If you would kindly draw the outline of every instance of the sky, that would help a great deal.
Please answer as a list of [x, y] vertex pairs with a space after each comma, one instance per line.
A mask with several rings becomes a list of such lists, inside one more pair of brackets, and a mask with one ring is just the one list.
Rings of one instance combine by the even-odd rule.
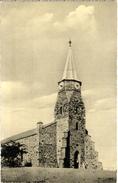
[[90, 3], [79, 1], [68, 1], [64, 2], [17, 2], [7, 3], [9, 2], [0, 3], [0, 48], [1, 92], [1, 111], [0, 109], [2, 126], [1, 133], [1, 138], [3, 139], [10, 136], [36, 127], [36, 123], [41, 120], [45, 124], [54, 121], [53, 115], [58, 89], [58, 83], [62, 78], [63, 72], [68, 50], [68, 40], [72, 39], [72, 48], [79, 80], [82, 80], [82, 94], [86, 109], [86, 126], [95, 143], [96, 150], [99, 152], [99, 160], [102, 161], [105, 169], [116, 169], [116, 5], [115, 1], [101, 2], [97, 2]]

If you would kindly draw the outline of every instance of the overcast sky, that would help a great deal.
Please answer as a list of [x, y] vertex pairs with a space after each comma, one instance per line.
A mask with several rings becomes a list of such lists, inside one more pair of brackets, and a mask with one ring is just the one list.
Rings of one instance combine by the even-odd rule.
[[111, 169], [116, 167], [116, 99], [116, 3], [113, 1], [109, 2], [82, 3], [76, 2], [52, 2], [18, 3], [0, 3], [0, 37], [1, 41], [0, 60], [2, 60], [1, 69], [1, 86], [2, 104], [1, 108], [2, 130], [2, 138], [5, 138], [23, 131], [30, 129], [35, 128], [38, 121], [42, 121], [46, 123], [53, 121], [53, 112], [57, 94], [57, 83], [61, 80], [63, 73], [65, 63], [68, 49], [68, 41], [71, 37], [72, 43], [72, 48], [75, 62], [79, 78], [83, 83], [82, 90], [82, 94], [86, 109], [86, 126], [96, 145], [96, 149], [99, 153], [99, 160], [103, 162], [103, 167]]

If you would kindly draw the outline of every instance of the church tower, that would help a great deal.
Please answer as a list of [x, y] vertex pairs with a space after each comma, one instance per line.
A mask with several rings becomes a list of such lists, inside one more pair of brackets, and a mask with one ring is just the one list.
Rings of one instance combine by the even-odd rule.
[[73, 42], [69, 41], [69, 48], [67, 58], [63, 75], [62, 80], [58, 82], [58, 94], [54, 112], [55, 114], [55, 120], [57, 125], [56, 130], [57, 138], [56, 136], [57, 146], [57, 159], [58, 167], [68, 167], [73, 168], [71, 167], [79, 168], [83, 166], [85, 159], [85, 109], [83, 101], [81, 95], [81, 90], [82, 82], [78, 80], [78, 78], [75, 67], [72, 52], [72, 43]]

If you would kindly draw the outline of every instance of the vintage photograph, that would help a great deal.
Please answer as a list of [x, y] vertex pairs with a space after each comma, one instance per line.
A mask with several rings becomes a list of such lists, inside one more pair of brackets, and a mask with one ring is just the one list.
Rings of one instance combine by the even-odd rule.
[[0, 81], [1, 85], [0, 99], [1, 139], [1, 182], [67, 183], [116, 183], [116, 171], [117, 167], [116, 158], [116, 77], [117, 45], [117, 9], [116, 1], [112, 0], [100, 1], [95, 0], [91, 1], [51, 1], [47, 0], [43, 1], [30, 1], [0, 1], [0, 61], [1, 77]]

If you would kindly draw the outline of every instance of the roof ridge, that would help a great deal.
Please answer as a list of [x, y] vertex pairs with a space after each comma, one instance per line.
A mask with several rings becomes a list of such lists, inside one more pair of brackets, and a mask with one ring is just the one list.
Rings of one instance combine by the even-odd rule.
[[[34, 128], [29, 130], [28, 130], [14, 135], [9, 137], [2, 140], [1, 139], [1, 144], [3, 144], [7, 143], [11, 141], [14, 141], [25, 138], [29, 136], [35, 135], [36, 133], [36, 129], [38, 128]], [[57, 122], [54, 122], [56, 121], [52, 122], [51, 122], [47, 124], [43, 125], [43, 128], [45, 128]]]
[[17, 134], [9, 137], [2, 140], [1, 139], [1, 144], [3, 144], [11, 141], [12, 139], [12, 141], [15, 140], [21, 139], [26, 137], [31, 136], [36, 134], [36, 128], [34, 128], [29, 130], [28, 130]]

